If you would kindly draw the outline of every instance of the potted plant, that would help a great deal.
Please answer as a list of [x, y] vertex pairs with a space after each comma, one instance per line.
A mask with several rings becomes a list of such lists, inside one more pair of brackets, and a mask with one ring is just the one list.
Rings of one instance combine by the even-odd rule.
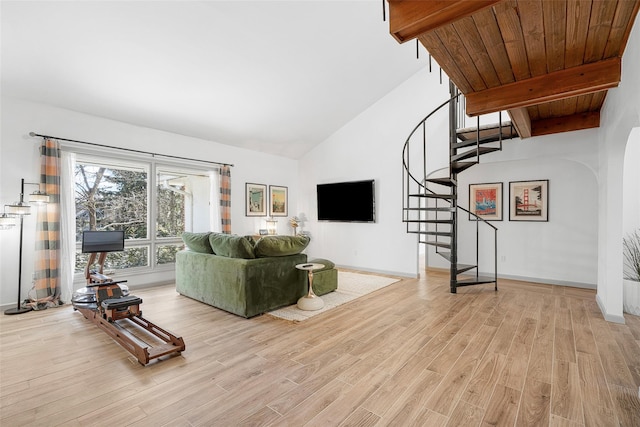
[[624, 270], [623, 308], [624, 312], [634, 315], [640, 315], [640, 228], [632, 233], [628, 234], [623, 240]]

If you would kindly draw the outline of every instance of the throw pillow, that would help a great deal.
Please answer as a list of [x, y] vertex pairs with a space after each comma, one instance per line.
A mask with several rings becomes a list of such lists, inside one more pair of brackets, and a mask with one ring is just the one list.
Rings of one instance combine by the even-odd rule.
[[183, 232], [181, 237], [183, 241], [189, 250], [200, 253], [206, 253], [210, 254], [214, 253], [212, 248], [209, 242], [209, 236], [211, 232], [196, 233], [188, 232]]
[[254, 252], [256, 257], [286, 256], [300, 253], [308, 246], [310, 239], [306, 236], [265, 236], [257, 241], [254, 248]]
[[234, 258], [252, 259], [255, 258], [253, 246], [250, 243], [246, 238], [239, 236], [220, 233], [211, 233], [209, 240], [211, 247], [216, 255]]

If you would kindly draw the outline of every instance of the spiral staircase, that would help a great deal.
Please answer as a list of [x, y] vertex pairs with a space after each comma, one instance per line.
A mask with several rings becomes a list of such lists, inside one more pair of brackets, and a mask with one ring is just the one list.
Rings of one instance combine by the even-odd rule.
[[[403, 220], [406, 224], [407, 232], [419, 234], [419, 242], [435, 247], [435, 252], [450, 262], [450, 293], [456, 293], [458, 287], [493, 283], [497, 292], [497, 227], [458, 204], [458, 174], [479, 163], [481, 156], [501, 150], [503, 140], [519, 136], [510, 122], [503, 122], [500, 113], [497, 124], [481, 126], [479, 116], [474, 127], [465, 127], [464, 97], [453, 84], [449, 82], [451, 98], [444, 102], [417, 124], [405, 142], [403, 149]], [[446, 107], [449, 114], [448, 168], [440, 169], [440, 176], [435, 176], [430, 155], [443, 151], [441, 147], [435, 151], [432, 144], [443, 144], [442, 138], [430, 138], [429, 120]], [[460, 256], [458, 227], [459, 219], [468, 216], [475, 224], [475, 257]], [[488, 235], [493, 237], [493, 254], [485, 254], [487, 245], [483, 240]], [[471, 240], [471, 236], [464, 236], [467, 243]]]

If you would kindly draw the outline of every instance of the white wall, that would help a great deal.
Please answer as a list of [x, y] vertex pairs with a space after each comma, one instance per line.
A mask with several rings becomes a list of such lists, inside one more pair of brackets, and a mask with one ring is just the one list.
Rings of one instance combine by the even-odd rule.
[[[610, 90], [602, 113], [601, 128], [505, 142], [504, 151], [483, 157], [482, 164], [460, 174], [461, 203], [468, 198], [468, 184], [476, 182], [503, 182], [505, 192], [504, 221], [499, 224], [499, 275], [543, 282], [598, 288], [598, 300], [606, 319], [616, 321], [622, 320], [621, 256], [622, 220], [622, 162], [625, 145], [632, 127], [638, 126], [640, 110], [640, 31], [636, 26], [629, 40], [623, 61], [623, 81], [619, 88]], [[387, 271], [410, 275], [417, 270], [416, 238], [406, 234], [401, 223], [400, 178], [401, 148], [408, 133], [428, 110], [447, 97], [446, 85], [440, 86], [442, 94], [429, 93], [428, 76], [420, 72], [343, 128], [300, 161], [300, 183], [299, 212], [309, 218], [306, 227], [315, 237], [309, 249], [311, 255], [330, 258], [340, 265], [374, 271]], [[379, 221], [375, 224], [341, 224], [316, 222], [315, 185], [319, 183], [374, 178], [378, 181]], [[550, 179], [550, 204], [549, 221], [545, 223], [508, 222], [508, 185], [511, 180]], [[470, 222], [460, 225], [468, 235]]]
[[[481, 165], [472, 168], [460, 175], [460, 204], [468, 206], [468, 184], [480, 182], [504, 182], [504, 220], [495, 224], [500, 228], [498, 266], [500, 276], [560, 284], [593, 287], [601, 283], [598, 275], [609, 267], [602, 267], [603, 255], [599, 241], [604, 221], [599, 217], [603, 206], [602, 198], [621, 191], [617, 183], [605, 183], [607, 173], [602, 171], [604, 157], [612, 161], [603, 142], [603, 131], [608, 142], [613, 129], [626, 137], [630, 129], [628, 124], [620, 129], [621, 119], [613, 119], [604, 112], [602, 120], [603, 128], [505, 142], [502, 152], [483, 157]], [[300, 162], [301, 172], [299, 210], [310, 219], [305, 227], [316, 236], [309, 249], [312, 255], [332, 258], [340, 265], [375, 271], [387, 271], [408, 274], [416, 272], [415, 238], [406, 235], [401, 224], [400, 178], [401, 146], [408, 133], [428, 110], [447, 97], [446, 85], [438, 86], [441, 90], [435, 95], [422, 85], [430, 78], [420, 72], [335, 134]], [[378, 182], [379, 220], [376, 224], [341, 224], [316, 222], [315, 217], [315, 185], [320, 182], [376, 178]], [[544, 223], [508, 221], [508, 188], [510, 181], [550, 179], [549, 221]], [[637, 103], [640, 96], [617, 97], [626, 90], [638, 92], [638, 30], [634, 29], [624, 58], [623, 83], [620, 88], [610, 91], [605, 106], [618, 102], [622, 111], [631, 99]], [[470, 221], [463, 220], [460, 225], [463, 245], [465, 236], [475, 232]], [[446, 261], [430, 256], [429, 265], [446, 267]], [[609, 199], [605, 204], [612, 210], [621, 211], [620, 197], [614, 205]], [[619, 157], [614, 168], [619, 174], [623, 167]], [[426, 94], [424, 107], [414, 96]], [[613, 291], [615, 299], [621, 300], [621, 291]], [[614, 223], [621, 224], [621, 218], [616, 218]], [[628, 110], [620, 115], [630, 115]]]
[[640, 126], [640, 29], [637, 22], [630, 35], [623, 58], [622, 69], [622, 81], [618, 88], [609, 90], [601, 116], [602, 125], [598, 132], [600, 161], [599, 166], [599, 218], [598, 285], [597, 300], [606, 320], [624, 322], [622, 302], [623, 296], [623, 265], [622, 250], [623, 228], [623, 177], [625, 148], [633, 128]]
[[[297, 215], [304, 215], [308, 220], [302, 229], [311, 232], [312, 239], [307, 252], [310, 256], [330, 259], [338, 265], [370, 271], [387, 272], [401, 275], [416, 276], [418, 271], [417, 237], [406, 233], [402, 222], [401, 167], [402, 146], [412, 128], [436, 106], [448, 98], [448, 83], [439, 84], [437, 72], [429, 74], [426, 69], [419, 72], [346, 125], [300, 160], [299, 168], [300, 172], [298, 207]], [[316, 184], [359, 180], [376, 179], [376, 223], [341, 223], [317, 221]]]
[[[496, 182], [503, 182], [503, 220], [491, 222], [498, 228], [498, 273], [500, 277], [595, 288], [597, 276], [597, 179], [593, 167], [597, 162], [596, 131], [580, 131], [523, 140], [504, 141], [503, 151], [481, 157], [481, 164], [473, 167], [459, 175], [459, 205], [469, 209], [469, 184]], [[509, 220], [509, 182], [530, 180], [549, 180], [548, 222], [522, 222]], [[467, 214], [459, 223], [460, 246], [468, 248], [461, 253], [468, 258], [460, 258], [460, 262], [475, 264], [475, 221], [469, 221]], [[481, 263], [481, 272], [493, 273], [493, 255]], [[481, 239], [481, 252], [493, 253], [493, 240]]]
[[[297, 182], [298, 174], [297, 161], [184, 136], [136, 126], [32, 102], [3, 97], [0, 138], [0, 203], [7, 204], [17, 200], [20, 192], [20, 179], [24, 178], [29, 182], [37, 182], [39, 178], [39, 166], [38, 149], [41, 139], [28, 137], [29, 131], [65, 138], [165, 154], [235, 164], [231, 171], [232, 191], [232, 232], [236, 234], [256, 233], [259, 228], [264, 228], [264, 218], [245, 217], [244, 194], [244, 184], [248, 182], [287, 186], [289, 190], [289, 202], [295, 207], [298, 189]], [[0, 305], [15, 304], [17, 295], [19, 231], [18, 227], [0, 232]], [[35, 216], [25, 218], [22, 298], [25, 298], [31, 286], [35, 232]], [[174, 276], [173, 271], [134, 277], [128, 283], [133, 287], [156, 282], [172, 281]], [[279, 222], [279, 233], [290, 231], [282, 218]]]
[[[309, 248], [309, 255], [330, 258], [339, 265], [367, 270], [409, 275], [418, 274], [418, 247], [415, 235], [406, 233], [405, 226], [401, 221], [401, 159], [402, 145], [411, 130], [423, 117], [448, 97], [448, 84], [439, 85], [436, 78], [425, 71], [417, 74], [344, 127], [300, 161], [300, 184], [299, 211], [310, 219], [305, 227], [314, 237]], [[597, 211], [592, 201], [584, 200], [583, 194], [597, 195], [597, 131], [590, 130], [529, 139], [506, 141], [502, 152], [483, 157], [482, 164], [460, 174], [460, 205], [468, 207], [468, 187], [470, 183], [503, 182], [505, 194], [504, 221], [495, 223], [499, 227], [499, 276], [562, 284], [594, 287], [597, 279]], [[327, 223], [316, 221], [315, 185], [319, 183], [354, 180], [376, 178], [379, 220], [374, 224]], [[550, 179], [550, 221], [543, 223], [508, 222], [508, 181]], [[474, 224], [464, 217], [460, 223], [461, 243], [466, 254], [476, 245], [470, 238], [475, 235]], [[448, 268], [447, 261], [434, 255], [430, 248], [429, 266]], [[430, 125], [448, 126], [447, 122], [436, 118]], [[429, 87], [438, 89], [436, 94]]]
[[635, 127], [632, 131], [625, 149], [623, 179], [623, 230], [624, 236], [637, 230], [640, 229], [640, 166], [640, 134], [640, 127]]

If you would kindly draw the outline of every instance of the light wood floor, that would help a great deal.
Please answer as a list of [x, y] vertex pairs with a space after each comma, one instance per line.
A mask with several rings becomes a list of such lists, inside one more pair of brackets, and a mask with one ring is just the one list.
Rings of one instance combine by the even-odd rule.
[[406, 280], [301, 323], [292, 323], [265, 315], [246, 320], [178, 295], [171, 285], [134, 292], [142, 298], [145, 317], [184, 337], [187, 349], [180, 356], [167, 358], [144, 367], [106, 335], [69, 307], [11, 316], [0, 316], [0, 424], [4, 426], [36, 425], [235, 426], [443, 426], [447, 425], [640, 426], [640, 317], [627, 316], [626, 326], [605, 322], [596, 305], [594, 291], [501, 280], [497, 294], [490, 285], [462, 288], [456, 296], [449, 293], [446, 275], [430, 272], [426, 278]]

